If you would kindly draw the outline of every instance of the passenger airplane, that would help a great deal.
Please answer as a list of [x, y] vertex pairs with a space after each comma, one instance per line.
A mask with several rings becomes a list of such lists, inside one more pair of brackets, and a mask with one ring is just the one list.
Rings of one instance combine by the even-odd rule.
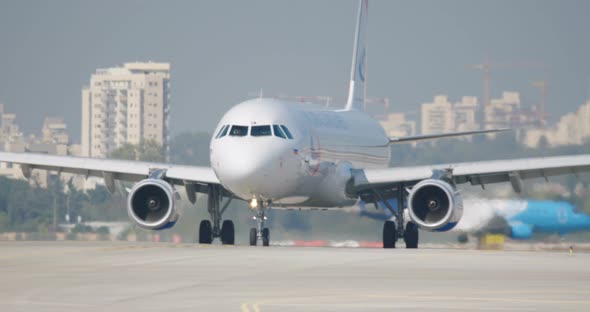
[[[471, 202], [476, 209], [471, 209], [457, 225], [456, 230], [469, 233], [484, 232], [501, 232], [514, 239], [530, 239], [534, 233], [558, 234], [562, 236], [572, 232], [585, 231], [590, 231], [590, 216], [576, 209], [571, 203], [563, 201], [535, 200], [475, 200]], [[493, 214], [482, 215], [481, 209], [491, 209]], [[495, 217], [499, 217], [505, 222], [494, 222]]]
[[[223, 220], [223, 213], [233, 198], [247, 201], [256, 214], [257, 227], [250, 230], [250, 245], [256, 245], [260, 240], [264, 246], [269, 246], [269, 229], [264, 227], [267, 209], [289, 207], [306, 208], [351, 206], [360, 201], [381, 203], [395, 214], [395, 221], [385, 221], [383, 228], [383, 244], [385, 248], [394, 248], [397, 240], [403, 238], [407, 248], [416, 248], [418, 244], [418, 228], [430, 231], [445, 231], [453, 228], [462, 216], [462, 197], [456, 185], [466, 183], [483, 186], [489, 183], [510, 182], [516, 191], [520, 190], [524, 179], [590, 171], [590, 155], [464, 163], [413, 167], [387, 168], [390, 158], [390, 145], [395, 143], [496, 131], [492, 130], [398, 138], [388, 138], [378, 123], [363, 112], [366, 81], [366, 30], [368, 2], [360, 1], [356, 29], [350, 86], [345, 109], [334, 110], [271, 99], [254, 99], [238, 104], [225, 114], [214, 132], [210, 147], [211, 167], [183, 166], [168, 164], [21, 153], [0, 153], [0, 161], [20, 164], [24, 175], [29, 178], [32, 169], [39, 169], [103, 177], [108, 190], [115, 191], [115, 180], [137, 181], [128, 194], [127, 208], [130, 219], [140, 227], [151, 230], [169, 229], [179, 218], [176, 187], [184, 187], [190, 202], [195, 203], [197, 193], [207, 194], [210, 219], [201, 221], [199, 229], [199, 243], [210, 244], [214, 238], [220, 238], [223, 244], [234, 244], [234, 223], [230, 220]], [[393, 198], [408, 211], [409, 220], [405, 220], [403, 211], [394, 211], [387, 201]]]
[[[490, 199], [464, 198], [465, 207], [462, 218], [452, 230], [463, 235], [470, 233], [474, 234], [491, 232], [504, 234], [514, 239], [526, 240], [531, 238], [534, 233], [557, 234], [561, 236], [574, 232], [583, 231], [590, 231], [590, 215], [576, 209], [571, 203], [564, 201], [536, 200]], [[354, 211], [362, 216], [385, 221], [394, 217], [388, 210], [373, 212], [361, 203]], [[397, 211], [397, 205], [395, 201], [389, 201], [390, 205]]]

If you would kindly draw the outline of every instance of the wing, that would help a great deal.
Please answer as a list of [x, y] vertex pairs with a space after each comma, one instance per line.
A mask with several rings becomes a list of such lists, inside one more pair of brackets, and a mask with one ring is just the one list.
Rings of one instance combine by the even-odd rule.
[[396, 168], [356, 170], [353, 171], [354, 187], [357, 192], [378, 188], [402, 185], [411, 186], [424, 179], [428, 179], [441, 172], [450, 175], [456, 184], [468, 183], [485, 187], [486, 184], [504, 182], [510, 182], [517, 193], [522, 189], [522, 179], [540, 178], [566, 174], [574, 174], [590, 171], [590, 155], [579, 155], [577, 156], [566, 156], [489, 161], [426, 166], [400, 167]]
[[210, 167], [189, 166], [133, 161], [77, 157], [27, 153], [14, 153], [0, 152], [0, 162], [5, 162], [19, 164], [25, 177], [30, 177], [31, 169], [40, 169], [44, 170], [78, 174], [86, 176], [101, 177], [105, 179], [105, 183], [110, 192], [114, 190], [114, 180], [121, 180], [135, 182], [146, 178], [153, 172], [157, 170], [165, 170], [165, 179], [171, 183], [181, 185], [191, 185], [194, 191], [202, 192], [208, 184], [221, 184], [213, 171]]
[[403, 143], [419, 141], [453, 137], [462, 136], [466, 136], [473, 135], [490, 133], [501, 132], [511, 130], [508, 128], [502, 128], [498, 129], [479, 130], [459, 132], [447, 133], [438, 134], [422, 135], [402, 137], [389, 137], [389, 144], [398, 143]]

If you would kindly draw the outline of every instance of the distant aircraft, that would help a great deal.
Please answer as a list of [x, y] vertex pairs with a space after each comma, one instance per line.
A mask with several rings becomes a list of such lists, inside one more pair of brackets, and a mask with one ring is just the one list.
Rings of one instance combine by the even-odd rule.
[[[487, 231], [504, 233], [515, 239], [530, 239], [534, 233], [558, 234], [561, 236], [578, 231], [590, 231], [590, 216], [575, 208], [571, 203], [563, 201], [515, 200], [475, 200], [471, 206], [469, 214], [466, 212], [462, 221], [457, 225], [456, 230], [467, 232]], [[481, 218], [481, 213], [477, 212], [486, 209], [492, 210], [495, 216], [502, 218], [506, 223], [493, 222], [495, 218]], [[486, 222], [483, 227], [477, 225], [468, 221], [477, 220]]]
[[[466, 198], [464, 202], [465, 208], [461, 219], [452, 231], [462, 233], [477, 233], [486, 232], [501, 233], [516, 239], [530, 239], [534, 233], [558, 234], [562, 236], [576, 231], [590, 231], [590, 216], [576, 209], [571, 203], [564, 201], [521, 200], [503, 199], [482, 199]], [[372, 209], [361, 204], [358, 210], [359, 215], [379, 220], [388, 220], [394, 217], [391, 213], [378, 211]], [[392, 201], [390, 205], [397, 210], [397, 204]]]
[[[230, 220], [223, 220], [223, 214], [232, 199], [247, 201], [255, 213], [256, 227], [250, 229], [250, 244], [255, 245], [261, 241], [264, 246], [269, 246], [269, 230], [265, 226], [267, 209], [296, 207], [303, 210], [321, 207], [350, 207], [360, 201], [383, 203], [382, 208], [390, 210], [396, 216], [395, 221], [385, 221], [382, 229], [384, 248], [394, 248], [397, 240], [404, 238], [407, 248], [418, 248], [418, 228], [429, 231], [446, 231], [452, 229], [461, 218], [463, 209], [462, 196], [456, 185], [467, 183], [484, 186], [491, 183], [510, 182], [515, 191], [520, 191], [523, 179], [578, 173], [590, 170], [590, 155], [491, 161], [409, 167], [389, 168], [391, 145], [397, 143], [498, 131], [493, 129], [488, 130], [404, 137], [388, 137], [379, 123], [364, 112], [367, 62], [366, 34], [368, 3], [360, 0], [356, 26], [348, 100], [343, 109], [334, 110], [323, 106], [314, 106], [274, 99], [258, 98], [238, 104], [224, 115], [214, 132], [210, 146], [210, 167], [183, 166], [170, 164], [19, 153], [0, 153], [0, 161], [19, 164], [25, 177], [30, 177], [32, 169], [38, 169], [102, 177], [109, 191], [114, 191], [116, 179], [137, 182], [128, 194], [127, 209], [130, 219], [140, 227], [151, 230], [160, 230], [172, 227], [179, 219], [176, 187], [183, 187], [190, 202], [195, 203], [197, 192], [209, 195], [207, 209], [211, 220], [202, 220], [199, 227], [199, 243], [210, 244], [214, 238], [220, 238], [223, 244], [234, 244], [234, 223]], [[395, 210], [388, 204], [388, 199], [395, 199], [401, 208], [407, 202], [407, 208]], [[98, 130], [91, 135], [102, 136], [102, 132]]]

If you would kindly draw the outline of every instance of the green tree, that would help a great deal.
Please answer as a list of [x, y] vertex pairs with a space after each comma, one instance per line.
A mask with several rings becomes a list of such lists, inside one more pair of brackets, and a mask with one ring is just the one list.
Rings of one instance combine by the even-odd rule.
[[143, 140], [138, 144], [131, 144], [127, 143], [115, 150], [110, 153], [109, 157], [114, 159], [131, 160], [137, 160], [153, 162], [164, 162], [164, 157], [163, 148], [160, 144], [153, 140]]
[[170, 147], [171, 162], [177, 164], [203, 166], [208, 166], [210, 162], [209, 157], [209, 146], [211, 138], [211, 134], [202, 132], [200, 133], [183, 133], [175, 137], [171, 140]]
[[124, 145], [116, 149], [110, 153], [109, 157], [114, 159], [129, 160], [136, 160], [138, 159], [138, 155], [137, 151], [138, 149], [137, 145], [132, 144], [128, 143], [125, 143]]
[[0, 232], [5, 232], [10, 230], [10, 221], [8, 215], [5, 211], [0, 211]]

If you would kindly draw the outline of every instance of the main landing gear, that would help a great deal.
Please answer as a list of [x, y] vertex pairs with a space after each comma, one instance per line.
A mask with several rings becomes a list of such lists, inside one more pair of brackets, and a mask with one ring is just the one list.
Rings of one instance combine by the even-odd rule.
[[406, 224], [405, 228], [400, 231], [396, 229], [396, 222], [392, 221], [385, 221], [383, 228], [383, 248], [396, 248], [396, 241], [403, 237], [407, 249], [413, 249], [418, 248], [418, 241], [419, 237], [418, 230], [417, 226], [411, 221]]
[[397, 200], [397, 209], [394, 209], [384, 197], [376, 190], [374, 190], [374, 194], [379, 203], [383, 203], [387, 209], [391, 212], [394, 217], [394, 221], [386, 221], [383, 226], [382, 238], [383, 242], [383, 248], [396, 248], [396, 241], [403, 238], [407, 249], [413, 249], [418, 248], [419, 235], [417, 226], [413, 222], [409, 221], [405, 224], [404, 215], [405, 205], [404, 190], [403, 185], [399, 185], [396, 192]]
[[232, 201], [232, 197], [229, 197], [221, 208], [222, 195], [220, 186], [210, 184], [208, 192], [208, 205], [207, 209], [211, 220], [201, 220], [199, 228], [199, 235], [198, 240], [199, 244], [211, 244], [214, 238], [220, 238], [223, 245], [233, 245], [235, 241], [235, 229], [233, 221], [229, 220], [222, 220], [222, 215]]
[[261, 201], [257, 202], [254, 198], [250, 203], [251, 208], [256, 209], [256, 214], [253, 218], [256, 222], [256, 227], [250, 228], [249, 239], [250, 246], [256, 246], [259, 240], [262, 242], [262, 246], [269, 246], [269, 229], [264, 226], [267, 219], [266, 214], [266, 210], [270, 209], [270, 203]]

